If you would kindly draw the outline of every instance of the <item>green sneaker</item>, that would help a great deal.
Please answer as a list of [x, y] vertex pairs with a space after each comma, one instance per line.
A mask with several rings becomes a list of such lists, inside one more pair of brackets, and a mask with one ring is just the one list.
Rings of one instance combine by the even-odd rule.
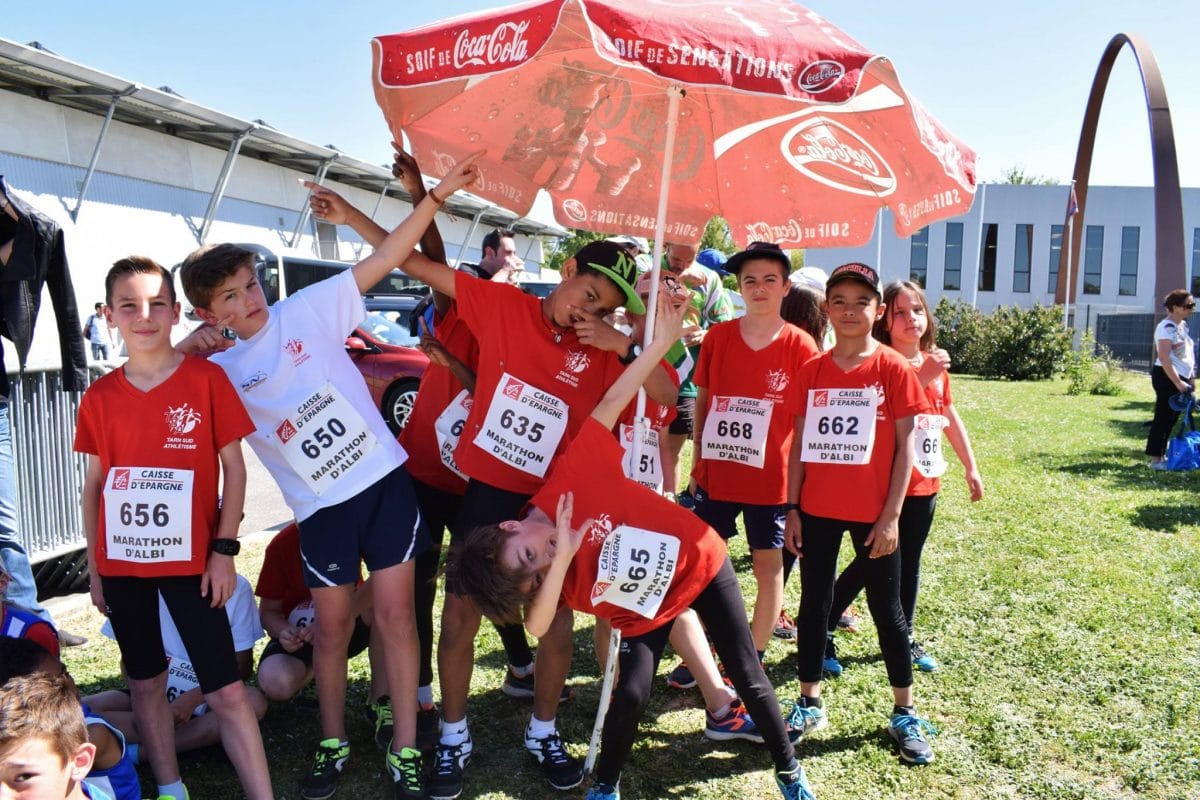
[[389, 749], [386, 756], [386, 765], [393, 782], [394, 796], [397, 800], [404, 800], [408, 798], [426, 798], [422, 780], [422, 757], [420, 751], [409, 747], [404, 747], [399, 754]]
[[185, 785], [184, 787], [184, 794], [183, 798], [179, 798], [173, 795], [159, 795], [157, 800], [190, 800], [190, 794]]
[[301, 780], [301, 793], [302, 800], [325, 800], [333, 795], [341, 774], [350, 755], [350, 747], [348, 742], [340, 742], [335, 738], [321, 740], [317, 747], [313, 765], [308, 775]]

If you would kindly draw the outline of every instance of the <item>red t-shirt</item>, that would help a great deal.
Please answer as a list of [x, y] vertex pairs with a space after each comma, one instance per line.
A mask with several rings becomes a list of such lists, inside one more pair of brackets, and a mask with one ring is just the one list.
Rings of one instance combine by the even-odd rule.
[[805, 416], [810, 389], [872, 388], [883, 395], [876, 409], [874, 444], [870, 461], [865, 464], [806, 463], [800, 501], [801, 509], [810, 515], [844, 521], [874, 523], [879, 517], [887, 497], [896, 444], [895, 423], [897, 419], [913, 416], [925, 408], [926, 401], [914, 371], [906, 359], [890, 348], [882, 345], [863, 362], [846, 373], [832, 361], [832, 352], [828, 351], [806, 363], [797, 376], [796, 387], [801, 405], [799, 415]]
[[797, 370], [819, 352], [812, 337], [800, 328], [786, 323], [774, 341], [757, 352], [746, 344], [741, 334], [739, 319], [712, 325], [702, 344], [694, 378], [695, 385], [708, 390], [709, 414], [717, 405], [719, 397], [741, 397], [770, 401], [772, 410], [764, 446], [762, 467], [728, 460], [696, 457], [693, 468], [693, 477], [712, 499], [759, 505], [772, 505], [786, 503], [787, 461], [794, 433], [795, 417], [803, 408], [792, 384]]
[[[565, 452], [555, 461], [545, 485], [530, 502], [554, 520], [559, 496], [568, 491], [574, 492], [573, 522], [578, 524], [590, 518], [595, 521], [566, 572], [561, 599], [573, 609], [607, 619], [626, 636], [637, 636], [667, 624], [680, 614], [712, 580], [728, 556], [725, 544], [718, 534], [690, 512], [624, 476], [621, 469], [622, 449], [610, 432], [589, 416]], [[640, 588], [661, 592], [662, 600], [650, 617], [609, 601], [593, 605], [591, 598], [610, 582], [598, 581], [603, 561], [622, 568], [611, 583], [618, 585], [630, 580], [630, 569], [640, 569]], [[606, 544], [618, 531], [627, 544], [639, 537], [646, 546], [644, 557], [614, 558]], [[673, 559], [659, 556], [677, 547]], [[648, 583], [656, 577], [662, 582], [655, 585]], [[628, 545], [635, 555], [640, 547]]]
[[[129, 384], [122, 367], [95, 381], [84, 395], [79, 410], [74, 450], [98, 456], [104, 480], [97, 521], [95, 563], [100, 575], [150, 577], [202, 574], [218, 523], [219, 450], [256, 430], [223, 370], [202, 358], [186, 357], [170, 377], [146, 393]], [[110, 523], [117, 528], [109, 539]], [[192, 492], [185, 491], [190, 479]]]
[[[929, 413], [939, 415], [944, 415], [946, 410], [952, 403], [949, 372], [943, 370], [940, 375], [923, 388], [927, 403], [927, 407], [922, 413]], [[927, 478], [914, 468], [906, 496], [929, 496], [940, 492], [940, 478]]]
[[[509, 285], [485, 281], [460, 272], [455, 275], [456, 301], [460, 318], [466, 322], [479, 343], [479, 358], [473, 406], [454, 456], [459, 467], [472, 478], [513, 493], [532, 495], [542, 486], [552, 459], [563, 451], [608, 388], [624, 369], [616, 354], [581, 344], [573, 330], [561, 331], [544, 318], [540, 299]], [[497, 397], [501, 400], [491, 426], [485, 424]], [[563, 433], [554, 447], [551, 430], [560, 425]], [[487, 449], [475, 443], [477, 436]]]
[[[435, 424], [438, 418], [464, 388], [449, 368], [430, 363], [423, 374], [418, 395], [409, 419], [399, 438], [409, 457], [405, 464], [412, 478], [441, 490], [460, 496], [466, 492], [466, 481], [446, 466], [441, 459]], [[469, 328], [458, 316], [456, 303], [451, 303], [449, 310], [436, 323], [436, 336], [449, 353], [457, 358], [472, 370], [477, 370], [479, 347]]]
[[255, 592], [258, 597], [280, 601], [283, 614], [287, 615], [300, 604], [311, 600], [311, 593], [304, 581], [298, 525], [294, 522], [280, 530], [271, 540], [266, 548]]
[[[661, 430], [673, 422], [677, 415], [676, 405], [664, 406], [647, 396], [645, 407], [645, 415], [650, 421], [650, 427], [654, 430]], [[619, 431], [621, 425], [633, 425], [636, 417], [637, 398], [635, 397], [623, 410], [618, 420], [615, 431]], [[678, 372], [665, 359], [660, 362], [660, 365], [671, 379], [675, 388], [679, 388], [680, 382]]]

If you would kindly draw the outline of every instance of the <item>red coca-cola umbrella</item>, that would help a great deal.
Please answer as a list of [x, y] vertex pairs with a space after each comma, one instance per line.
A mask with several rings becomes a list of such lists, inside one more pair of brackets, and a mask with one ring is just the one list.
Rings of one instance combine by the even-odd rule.
[[528, 212], [539, 188], [550, 192], [556, 219], [565, 226], [688, 242], [698, 242], [711, 215], [723, 215], [736, 241], [767, 240], [796, 247], [855, 246], [870, 239], [879, 207], [891, 208], [900, 236], [970, 209], [975, 187], [974, 155], [906, 94], [889, 59], [873, 53], [815, 13], [788, 0], [543, 0], [467, 15], [373, 40], [375, 92], [394, 135], [406, 134], [422, 166], [435, 175], [472, 150], [487, 148], [476, 193], [518, 213]]

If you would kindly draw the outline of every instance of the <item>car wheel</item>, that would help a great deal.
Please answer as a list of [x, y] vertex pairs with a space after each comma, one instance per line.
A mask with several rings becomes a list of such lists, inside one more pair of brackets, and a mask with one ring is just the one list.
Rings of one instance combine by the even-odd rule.
[[385, 393], [381, 410], [386, 421], [393, 434], [398, 435], [403, 428], [412, 412], [416, 399], [419, 385], [419, 381], [414, 379], [405, 379], [392, 384]]

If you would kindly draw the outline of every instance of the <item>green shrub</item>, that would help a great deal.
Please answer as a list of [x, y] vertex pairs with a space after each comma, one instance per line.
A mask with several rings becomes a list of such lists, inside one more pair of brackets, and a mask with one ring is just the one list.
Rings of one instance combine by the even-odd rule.
[[1068, 382], [1067, 393], [1071, 395], [1087, 394], [1111, 396], [1121, 394], [1123, 390], [1119, 382], [1120, 363], [1106, 345], [1096, 344], [1093, 332], [1089, 329], [1083, 333], [1079, 349], [1068, 353], [1065, 360], [1064, 373]]
[[1036, 305], [1029, 310], [1007, 305], [986, 316], [964, 301], [941, 298], [934, 312], [939, 326], [937, 343], [951, 355], [953, 371], [1014, 380], [1047, 380], [1062, 370], [1066, 356], [1070, 352], [1071, 338], [1061, 327], [1061, 312], [1053, 307]]

